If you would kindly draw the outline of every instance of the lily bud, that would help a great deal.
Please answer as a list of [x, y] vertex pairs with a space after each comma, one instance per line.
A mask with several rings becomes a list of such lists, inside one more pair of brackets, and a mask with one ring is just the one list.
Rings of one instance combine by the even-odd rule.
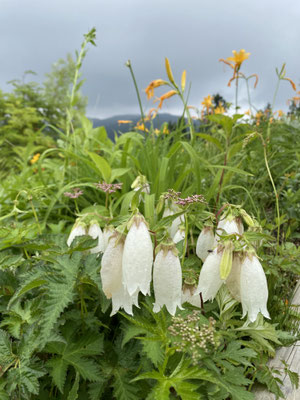
[[182, 270], [175, 246], [171, 245], [172, 246], [162, 246], [158, 252], [155, 259], [153, 273], [153, 284], [155, 297], [155, 301], [153, 311], [158, 313], [164, 304], [165, 305], [169, 313], [174, 316], [177, 308], [182, 309], [181, 304]]
[[208, 300], [213, 300], [224, 281], [220, 278], [220, 265], [222, 254], [222, 252], [218, 252], [218, 249], [214, 249], [212, 253], [209, 254], [204, 263], [200, 272], [199, 280], [197, 288], [193, 296], [201, 294], [202, 292], [202, 297], [204, 302]]
[[220, 264], [220, 276], [222, 280], [225, 280], [228, 276], [229, 275], [232, 268], [233, 250], [234, 249], [233, 244], [231, 241], [226, 241], [224, 245], [224, 248]]
[[248, 318], [251, 322], [255, 321], [259, 312], [267, 318], [270, 318], [267, 308], [268, 290], [266, 277], [261, 264], [256, 256], [248, 252], [241, 266], [240, 284], [241, 294], [241, 300], [243, 312], [243, 317], [248, 313]]
[[86, 235], [86, 225], [82, 222], [78, 222], [76, 223], [75, 223], [67, 240], [67, 244], [69, 248], [76, 237]]
[[212, 250], [214, 246], [214, 237], [213, 228], [210, 226], [204, 226], [204, 227], [199, 236], [197, 240], [196, 249], [196, 255], [204, 262], [207, 257], [209, 253], [209, 250]]
[[133, 295], [137, 290], [142, 292], [145, 295], [150, 294], [150, 287], [153, 259], [153, 248], [151, 239], [144, 217], [141, 215], [135, 215], [131, 221], [131, 226], [125, 240], [122, 265], [123, 281], [124, 287], [127, 288], [129, 295]]

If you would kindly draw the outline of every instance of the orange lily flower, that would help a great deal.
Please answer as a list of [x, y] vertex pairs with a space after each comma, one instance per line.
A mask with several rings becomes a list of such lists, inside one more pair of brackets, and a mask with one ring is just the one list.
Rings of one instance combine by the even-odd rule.
[[40, 153], [36, 153], [32, 158], [30, 161], [31, 165], [32, 164], [36, 163], [39, 159], [40, 157]]
[[213, 99], [211, 95], [206, 96], [208, 97], [204, 97], [204, 99], [201, 104], [208, 110], [210, 108], [212, 108], [212, 101]]
[[167, 84], [167, 82], [161, 79], [157, 79], [151, 82], [150, 83], [145, 90], [146, 94], [147, 94], [147, 98], [148, 100], [152, 98], [154, 95], [154, 88], [156, 88], [163, 85]]
[[238, 71], [240, 67], [243, 62], [244, 61], [249, 58], [250, 53], [246, 53], [244, 49], [242, 49], [238, 52], [234, 50], [231, 52], [235, 55], [232, 57], [227, 57], [227, 59], [226, 60], [230, 62], [231, 60], [234, 64], [235, 70]]
[[219, 103], [218, 107], [215, 108], [214, 111], [215, 114], [224, 114], [225, 112], [225, 108], [220, 104]]
[[128, 124], [133, 122], [134, 121], [128, 120], [118, 120], [118, 124]]
[[159, 108], [161, 108], [164, 100], [165, 100], [179, 93], [175, 90], [171, 90], [167, 92], [160, 97], [156, 100], [154, 101], [160, 101], [158, 107]]

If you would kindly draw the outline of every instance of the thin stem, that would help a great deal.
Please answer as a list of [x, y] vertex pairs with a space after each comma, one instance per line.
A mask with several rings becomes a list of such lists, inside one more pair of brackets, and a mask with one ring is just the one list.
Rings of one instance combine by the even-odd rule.
[[184, 105], [184, 114], [186, 113], [189, 125], [191, 137], [191, 142], [193, 145], [195, 137], [194, 131], [194, 127], [193, 122], [190, 115], [189, 109], [187, 107], [187, 103], [184, 98], [182, 93], [179, 91], [178, 87], [176, 87], [178, 91], [180, 97]]
[[37, 216], [36, 211], [33, 204], [32, 200], [30, 198], [29, 202], [30, 201], [31, 206], [34, 216], [36, 222], [38, 227], [39, 234], [42, 234], [41, 227], [39, 223], [38, 217]]
[[235, 98], [235, 108], [237, 114], [238, 108], [238, 81], [239, 77], [237, 73], [236, 81], [236, 85]]
[[136, 92], [140, 109], [141, 117], [143, 125], [145, 123], [145, 119], [143, 109], [141, 100], [137, 84], [133, 70], [131, 65], [131, 61], [129, 59], [125, 65], [129, 68], [132, 77]]

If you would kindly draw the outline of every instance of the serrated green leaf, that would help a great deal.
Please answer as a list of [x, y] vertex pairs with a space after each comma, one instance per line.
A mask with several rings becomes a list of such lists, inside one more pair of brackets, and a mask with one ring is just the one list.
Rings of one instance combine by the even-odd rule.
[[76, 400], [78, 398], [79, 380], [79, 374], [77, 371], [76, 375], [75, 380], [73, 384], [72, 388], [69, 393], [67, 399], [68, 400]]
[[112, 172], [111, 168], [107, 161], [101, 156], [95, 153], [91, 152], [88, 153], [88, 154], [101, 174], [103, 179], [105, 180], [105, 182], [109, 183], [111, 178]]

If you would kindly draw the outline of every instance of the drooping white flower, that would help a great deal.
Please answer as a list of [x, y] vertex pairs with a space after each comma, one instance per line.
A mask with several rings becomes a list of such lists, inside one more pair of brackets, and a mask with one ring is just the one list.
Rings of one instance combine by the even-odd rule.
[[135, 215], [131, 222], [131, 226], [125, 240], [122, 265], [123, 281], [124, 287], [127, 289], [130, 296], [134, 294], [137, 290], [142, 292], [145, 295], [150, 294], [150, 285], [152, 272], [153, 256], [153, 248], [151, 239], [144, 217], [141, 215]]
[[196, 253], [199, 258], [204, 262], [207, 257], [210, 249], [211, 251], [214, 247], [214, 237], [213, 228], [210, 226], [204, 226], [199, 236], [198, 237], [196, 247]]
[[213, 300], [224, 281], [220, 277], [220, 265], [222, 254], [223, 253], [216, 248], [213, 252], [209, 254], [204, 263], [200, 272], [199, 280], [197, 288], [194, 295], [198, 295], [202, 292], [202, 297], [204, 302], [208, 300]]
[[102, 287], [103, 291], [107, 298], [111, 298], [113, 295], [113, 293], [119, 292], [123, 286], [122, 281], [122, 261], [124, 245], [124, 239], [119, 235], [116, 232], [115, 235], [110, 239], [107, 247], [103, 255], [101, 262], [101, 267], [100, 274], [102, 282]]
[[103, 233], [101, 229], [101, 228], [97, 222], [91, 222], [91, 224], [89, 227], [88, 231], [88, 235], [92, 237], [93, 239], [97, 239], [98, 237], [98, 244], [94, 248], [90, 249], [90, 253], [93, 254], [99, 253], [104, 251], [104, 240]]
[[240, 218], [236, 218], [230, 215], [226, 217], [221, 217], [221, 218], [217, 226], [214, 245], [216, 246], [220, 239], [220, 235], [224, 234], [224, 231], [223, 233], [224, 230], [227, 235], [235, 234], [242, 235], [244, 231], [244, 228], [242, 222]]
[[182, 293], [182, 304], [184, 304], [186, 302], [191, 304], [196, 307], [201, 308], [201, 303], [200, 296], [198, 295], [194, 295], [196, 288], [195, 286], [191, 285], [184, 284], [183, 286]]
[[241, 258], [239, 254], [235, 253], [233, 257], [232, 268], [230, 273], [226, 280], [226, 285], [229, 290], [230, 293], [234, 299], [240, 302], [241, 302], [241, 292], [240, 288], [241, 270], [241, 262], [242, 262]]
[[[182, 215], [177, 217], [172, 221], [172, 222], [171, 226], [168, 229], [168, 231], [172, 239], [174, 239], [174, 237], [177, 231], [178, 231], [181, 224], [184, 224], [184, 216]], [[180, 211], [178, 207], [173, 205], [174, 206], [169, 207], [165, 207], [165, 209], [163, 213], [163, 218], [166, 217], [173, 215], [179, 212]]]
[[182, 309], [181, 304], [182, 273], [180, 263], [175, 246], [171, 245], [172, 246], [162, 246], [158, 252], [155, 259], [153, 271], [153, 284], [155, 297], [155, 301], [153, 311], [155, 312], [159, 312], [161, 308], [165, 305], [169, 313], [174, 316], [177, 308]]
[[185, 229], [183, 228], [179, 228], [175, 234], [173, 238], [173, 242], [176, 244], [185, 239]]
[[111, 316], [115, 315], [120, 308], [123, 308], [127, 314], [133, 315], [132, 306], [134, 305], [138, 307], [138, 290], [132, 295], [130, 296], [126, 288], [122, 285], [119, 290], [113, 293], [112, 298], [112, 311], [110, 315]]
[[270, 318], [267, 308], [268, 290], [266, 277], [263, 269], [257, 257], [251, 253], [247, 253], [246, 256], [241, 265], [240, 282], [241, 300], [243, 311], [243, 317], [248, 313], [248, 318], [251, 322], [255, 321], [259, 312], [267, 318]]
[[75, 223], [67, 240], [67, 244], [69, 248], [76, 237], [86, 235], [86, 225], [80, 222], [76, 223]]

